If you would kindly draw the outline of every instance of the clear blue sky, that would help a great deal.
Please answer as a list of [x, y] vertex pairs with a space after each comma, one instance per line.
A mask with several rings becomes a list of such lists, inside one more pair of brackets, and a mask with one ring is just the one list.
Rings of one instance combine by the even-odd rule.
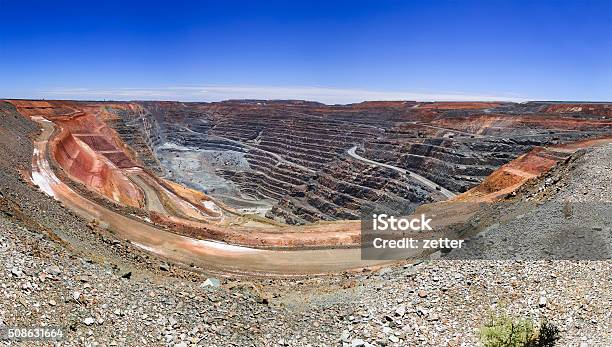
[[364, 99], [469, 99], [480, 98], [582, 100], [612, 100], [612, 1], [274, 1], [142, 1], [54, 1], [0, 0], [0, 97], [38, 98], [211, 100], [238, 97], [278, 98], [300, 97], [328, 102], [346, 102]]

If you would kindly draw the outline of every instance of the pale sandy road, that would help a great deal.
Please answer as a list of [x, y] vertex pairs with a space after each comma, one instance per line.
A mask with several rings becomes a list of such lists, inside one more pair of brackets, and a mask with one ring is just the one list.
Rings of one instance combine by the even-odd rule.
[[456, 194], [442, 187], [436, 183], [422, 176], [411, 171], [406, 170], [395, 166], [383, 163], [374, 161], [360, 156], [356, 153], [357, 146], [352, 146], [347, 152], [350, 156], [358, 160], [374, 165], [389, 168], [400, 172], [404, 174], [408, 174], [425, 185], [435, 190], [437, 190], [446, 197], [450, 199], [456, 196]]
[[137, 174], [133, 174], [128, 176], [135, 184], [141, 188], [144, 193], [146, 201], [146, 206], [148, 210], [154, 211], [158, 213], [165, 214], [170, 214], [165, 208], [159, 198], [156, 192], [141, 178]]
[[95, 218], [114, 231], [118, 238], [128, 240], [140, 248], [172, 261], [185, 264], [193, 264], [207, 270], [246, 274], [288, 276], [304, 274], [328, 273], [379, 265], [390, 261], [361, 261], [359, 249], [296, 250], [292, 251], [265, 250], [231, 245], [213, 241], [192, 239], [159, 229], [133, 218], [112, 211], [81, 196], [57, 178], [46, 159], [47, 143], [54, 130], [53, 123], [41, 117], [32, 118], [42, 126], [43, 131], [35, 143], [32, 171], [32, 180], [46, 193], [53, 196], [78, 214], [88, 219]]
[[415, 122], [409, 122], [409, 123], [421, 126], [435, 129], [439, 130], [443, 130], [468, 136], [476, 138], [494, 138], [494, 136], [488, 135], [484, 135], [472, 133], [450, 128], [446, 128], [423, 123], [414, 121]]

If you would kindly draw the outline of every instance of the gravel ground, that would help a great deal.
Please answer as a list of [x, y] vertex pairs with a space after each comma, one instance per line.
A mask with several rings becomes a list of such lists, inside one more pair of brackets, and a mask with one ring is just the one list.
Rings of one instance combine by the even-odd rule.
[[488, 212], [486, 218], [492, 224], [469, 242], [467, 247], [448, 256], [455, 259], [526, 260], [601, 260], [612, 259], [612, 183], [612, 143], [579, 156], [573, 160], [551, 171], [542, 178], [524, 189], [515, 197], [500, 203]]
[[[612, 346], [612, 262], [577, 260], [430, 260], [415, 264], [403, 264], [379, 270], [303, 279], [272, 279], [213, 276], [180, 268], [149, 256], [112, 237], [93, 225], [89, 225], [19, 178], [19, 170], [28, 170], [32, 145], [28, 142], [37, 129], [22, 119], [9, 117], [13, 111], [1, 104], [0, 165], [0, 323], [10, 326], [60, 326], [66, 335], [65, 346], [189, 346], [193, 345], [212, 346], [471, 346], [478, 345], [477, 330], [493, 312], [503, 312], [537, 321], [547, 318], [560, 328], [562, 346]], [[506, 235], [526, 228], [523, 235], [537, 235], [541, 229], [526, 229], [543, 219], [567, 219], [558, 204], [570, 200], [574, 203], [609, 202], [612, 191], [611, 145], [587, 153], [567, 168], [545, 178], [518, 197], [523, 203], [506, 202], [502, 210], [512, 217], [488, 228], [480, 239], [497, 242]], [[585, 214], [572, 212], [572, 219], [595, 218], [602, 221], [597, 232], [609, 232], [609, 216], [598, 216], [599, 209]], [[503, 253], [506, 245], [490, 248]], [[4, 340], [0, 345], [15, 345]]]

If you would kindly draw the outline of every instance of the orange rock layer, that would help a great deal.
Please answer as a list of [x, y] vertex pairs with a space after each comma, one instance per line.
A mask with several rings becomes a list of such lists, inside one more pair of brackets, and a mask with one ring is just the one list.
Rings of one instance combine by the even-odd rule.
[[[72, 178], [81, 183], [116, 202], [126, 205], [136, 207], [141, 207], [144, 199], [142, 192], [128, 179], [112, 160], [94, 151], [90, 145], [83, 141], [83, 137], [77, 137], [67, 130], [63, 130], [51, 143], [51, 150], [56, 161]], [[126, 160], [120, 160], [119, 164], [126, 164]]]
[[538, 176], [548, 171], [558, 163], [566, 159], [568, 155], [585, 148], [608, 143], [612, 143], [612, 136], [603, 138], [580, 141], [568, 144], [550, 147], [538, 147], [527, 153], [522, 155], [495, 171], [490, 175], [479, 185], [456, 197], [454, 201], [467, 201], [471, 202], [484, 201], [492, 201], [504, 195], [515, 191], [528, 180]]
[[547, 112], [564, 113], [584, 113], [588, 114], [601, 115], [609, 117], [612, 116], [612, 108], [609, 104], [577, 103], [575, 104], [556, 104], [548, 106], [546, 110]]
[[484, 134], [501, 133], [515, 129], [523, 129], [527, 128], [532, 129], [542, 128], [547, 130], [551, 129], [564, 130], [581, 130], [596, 129], [600, 127], [612, 126], [612, 121], [608, 120], [580, 119], [572, 118], [568, 117], [523, 115], [484, 115], [464, 117], [456, 117], [439, 119], [432, 122], [433, 125], [478, 134]]
[[430, 103], [421, 103], [417, 105], [418, 108], [423, 109], [438, 109], [442, 110], [459, 109], [479, 109], [495, 107], [502, 104], [498, 102], [432, 102]]
[[134, 163], [117, 144], [121, 142], [113, 131], [98, 117], [105, 112], [105, 108], [98, 105], [89, 106], [66, 101], [35, 101], [13, 100], [11, 102], [22, 115], [30, 117], [43, 117], [54, 122], [59, 128], [58, 133], [49, 143], [51, 155], [70, 177], [111, 200], [124, 205], [135, 207], [142, 207], [144, 203], [144, 196], [141, 190], [122, 172], [121, 168], [134, 167]]

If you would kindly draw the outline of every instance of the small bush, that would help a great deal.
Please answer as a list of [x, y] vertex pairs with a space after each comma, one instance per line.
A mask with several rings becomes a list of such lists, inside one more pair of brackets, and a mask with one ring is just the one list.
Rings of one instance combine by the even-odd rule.
[[545, 320], [537, 330], [531, 320], [513, 318], [506, 315], [499, 315], [497, 316], [492, 316], [488, 322], [479, 331], [480, 339], [485, 347], [553, 347], [559, 338], [559, 332], [557, 327]]
[[529, 320], [517, 320], [503, 314], [502, 316], [492, 317], [479, 332], [481, 341], [485, 347], [525, 347], [534, 337], [534, 332], [533, 323]]

